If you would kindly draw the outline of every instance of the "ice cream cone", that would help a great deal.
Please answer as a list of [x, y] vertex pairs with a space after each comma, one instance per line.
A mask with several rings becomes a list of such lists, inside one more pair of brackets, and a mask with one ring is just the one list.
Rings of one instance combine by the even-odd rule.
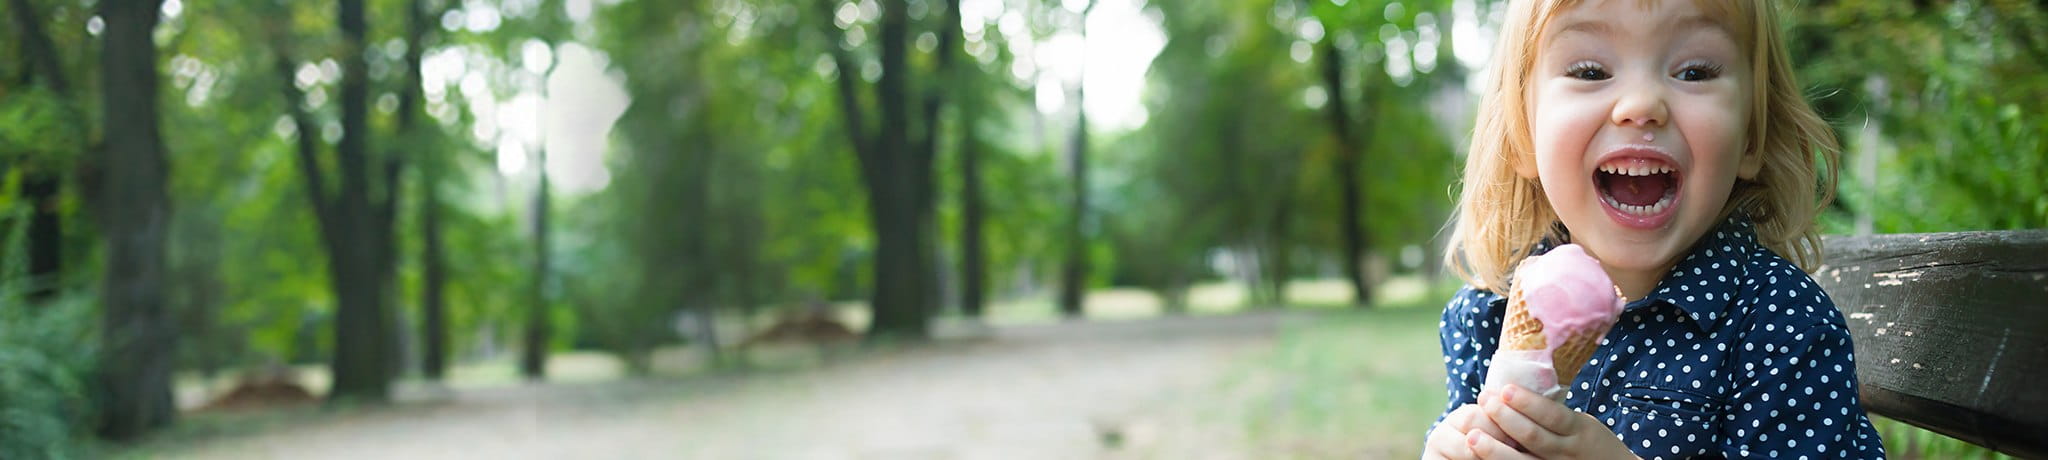
[[1568, 384], [1587, 363], [1612, 325], [1612, 322], [1589, 325], [1577, 331], [1564, 331], [1563, 342], [1553, 347], [1548, 345], [1543, 323], [1530, 312], [1522, 288], [1511, 291], [1500, 343], [1502, 350], [1517, 350], [1536, 351], [1549, 349], [1553, 369], [1560, 384]]
[[1553, 399], [1563, 400], [1566, 388], [1584, 367], [1620, 314], [1623, 303], [1618, 290], [1595, 261], [1576, 245], [1564, 245], [1545, 255], [1528, 259], [1517, 270], [1516, 280], [1509, 293], [1498, 350], [1493, 359], [1486, 386], [1509, 384], [1520, 386]]

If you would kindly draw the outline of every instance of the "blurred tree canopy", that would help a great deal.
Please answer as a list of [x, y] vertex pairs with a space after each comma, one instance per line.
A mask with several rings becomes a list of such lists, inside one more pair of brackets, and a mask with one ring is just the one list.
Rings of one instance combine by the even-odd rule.
[[2038, 2], [2006, 1], [1897, 2], [1840, 0], [1808, 2], [1791, 15], [1794, 54], [1802, 67], [1800, 75], [1816, 90], [1816, 105], [1838, 127], [1847, 148], [1839, 190], [1843, 209], [1834, 225], [1838, 230], [1885, 233], [2036, 228], [2048, 227], [2048, 123], [2048, 115], [2036, 102], [2048, 97], [2048, 7]]

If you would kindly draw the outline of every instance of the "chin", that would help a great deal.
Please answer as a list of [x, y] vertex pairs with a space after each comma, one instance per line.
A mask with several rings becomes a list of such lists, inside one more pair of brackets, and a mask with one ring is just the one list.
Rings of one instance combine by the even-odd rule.
[[1609, 270], [1616, 271], [1661, 275], [1684, 256], [1717, 219], [1718, 210], [1702, 207], [1670, 205], [1660, 216], [1660, 225], [1650, 228], [1640, 228], [1615, 218], [1611, 209], [1574, 219], [1591, 225], [1570, 225], [1578, 222], [1566, 222], [1568, 228], [1572, 229], [1573, 241], [1585, 247]]

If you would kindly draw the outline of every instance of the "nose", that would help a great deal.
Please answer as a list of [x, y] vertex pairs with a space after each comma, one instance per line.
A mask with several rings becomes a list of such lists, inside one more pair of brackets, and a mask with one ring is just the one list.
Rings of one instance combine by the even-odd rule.
[[1669, 120], [1670, 112], [1665, 100], [1664, 87], [1659, 82], [1638, 80], [1624, 88], [1621, 97], [1612, 109], [1611, 121], [1619, 126], [1644, 128], [1664, 126]]

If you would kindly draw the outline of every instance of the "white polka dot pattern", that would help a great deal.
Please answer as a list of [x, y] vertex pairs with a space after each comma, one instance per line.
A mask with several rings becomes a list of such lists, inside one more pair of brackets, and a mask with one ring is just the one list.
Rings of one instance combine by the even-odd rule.
[[[1716, 228], [1660, 282], [1649, 297], [1632, 302], [1586, 366], [1568, 385], [1567, 404], [1606, 423], [1637, 455], [1644, 458], [1751, 457], [1802, 458], [1884, 458], [1884, 450], [1857, 397], [1853, 350], [1846, 324], [1832, 302], [1802, 270], [1756, 242], [1750, 222], [1736, 216]], [[1498, 342], [1504, 299], [1498, 294], [1466, 287], [1449, 302], [1439, 324], [1447, 374], [1448, 403], [1445, 412], [1474, 402]]]

